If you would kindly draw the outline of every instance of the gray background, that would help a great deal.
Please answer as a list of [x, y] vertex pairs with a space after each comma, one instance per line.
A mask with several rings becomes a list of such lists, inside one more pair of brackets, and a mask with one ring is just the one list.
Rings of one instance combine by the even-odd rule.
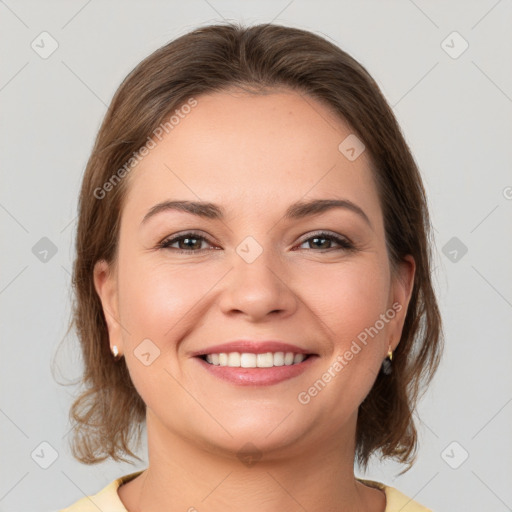
[[[70, 310], [70, 271], [72, 267], [77, 198], [82, 174], [95, 136], [112, 95], [126, 74], [145, 56], [168, 41], [199, 26], [233, 18], [250, 24], [272, 21], [314, 31], [331, 39], [367, 67], [391, 104], [424, 176], [436, 235], [435, 280], [445, 324], [446, 350], [440, 370], [418, 409], [421, 448], [415, 467], [400, 477], [398, 463], [374, 464], [365, 476], [392, 485], [438, 512], [512, 510], [512, 378], [511, 374], [512, 282], [512, 174], [511, 170], [512, 136], [511, 1], [311, 1], [298, 0], [237, 2], [217, 0], [171, 1], [26, 1], [0, 0], [1, 63], [0, 100], [2, 107], [0, 217], [2, 240], [0, 271], [1, 358], [0, 435], [1, 456], [0, 511], [52, 511], [98, 491], [115, 478], [146, 466], [109, 463], [86, 467], [70, 456], [68, 412], [74, 388], [57, 384], [49, 367], [55, 354], [63, 371], [55, 376], [62, 381], [80, 376], [80, 362], [73, 334], [56, 350], [66, 331]], [[47, 30], [59, 47], [45, 59], [31, 47], [51, 49], [51, 40], [42, 33]], [[56, 254], [39, 252], [50, 243], [55, 245]], [[470, 46], [460, 55], [465, 40]]]

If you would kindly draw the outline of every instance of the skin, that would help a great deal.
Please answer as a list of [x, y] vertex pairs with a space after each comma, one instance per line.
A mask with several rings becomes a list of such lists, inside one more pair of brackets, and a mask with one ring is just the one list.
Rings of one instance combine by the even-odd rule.
[[[392, 276], [385, 244], [383, 218], [366, 151], [350, 162], [337, 148], [352, 130], [321, 103], [288, 90], [276, 90], [260, 96], [234, 90], [196, 97], [198, 104], [131, 172], [128, 196], [121, 217], [118, 261], [111, 268], [102, 260], [95, 267], [94, 280], [107, 320], [111, 346], [116, 345], [124, 356], [134, 385], [147, 406], [148, 470], [118, 489], [120, 498], [129, 512], [166, 510], [259, 511], [306, 510], [310, 512], [332, 510], [383, 512], [386, 504], [384, 492], [359, 483], [354, 476], [355, 433], [358, 407], [373, 385], [389, 347], [394, 351], [401, 335], [415, 271], [414, 259], [408, 256], [400, 265], [398, 278]], [[299, 345], [319, 355], [309, 369], [297, 377], [269, 386], [240, 386], [220, 380], [201, 367], [190, 352], [243, 337], [258, 340], [279, 340]], [[299, 393], [308, 389], [343, 354], [362, 331], [375, 323], [396, 301], [403, 307], [306, 406], [296, 399]], [[350, 199], [364, 210], [372, 225], [348, 209], [335, 209], [300, 220], [283, 221], [284, 210], [294, 201], [313, 199]], [[213, 201], [226, 209], [224, 221], [200, 218], [184, 212], [165, 211], [141, 225], [143, 217], [154, 204], [167, 200]], [[174, 249], [158, 249], [158, 242], [193, 228], [207, 241], [172, 244]], [[264, 252], [250, 264], [235, 249], [248, 235], [255, 239]], [[349, 238], [358, 248], [349, 252], [334, 241], [316, 242], [310, 238], [320, 229]], [[161, 353], [150, 365], [143, 365], [133, 351], [148, 337]], [[244, 464], [236, 454], [248, 441], [254, 444], [262, 458], [255, 465]], [[198, 252], [175, 253], [191, 247]]]

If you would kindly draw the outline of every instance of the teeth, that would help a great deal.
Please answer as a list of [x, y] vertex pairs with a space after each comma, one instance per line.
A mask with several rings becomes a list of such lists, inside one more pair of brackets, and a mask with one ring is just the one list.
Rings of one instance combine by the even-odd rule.
[[[234, 367], [240, 367], [241, 362], [241, 358], [240, 353], [236, 352], [234, 352], [228, 354], [228, 362], [227, 366]], [[213, 359], [212, 362], [213, 364]]]
[[295, 354], [294, 357], [293, 364], [296, 364], [302, 362], [304, 359], [304, 355], [302, 354]]
[[267, 368], [275, 366], [279, 366], [297, 364], [303, 361], [306, 356], [299, 353], [295, 354], [291, 352], [270, 352], [258, 354], [249, 353], [230, 352], [232, 353], [206, 354], [206, 361], [211, 364], [221, 366], [252, 368]]
[[294, 360], [294, 354], [290, 352], [285, 353], [284, 362], [285, 365], [289, 365], [293, 364]]
[[259, 354], [257, 358], [257, 355], [253, 353], [243, 353], [241, 354], [240, 355], [240, 364], [239, 366], [246, 368], [252, 368], [257, 366], [257, 360], [259, 363]]

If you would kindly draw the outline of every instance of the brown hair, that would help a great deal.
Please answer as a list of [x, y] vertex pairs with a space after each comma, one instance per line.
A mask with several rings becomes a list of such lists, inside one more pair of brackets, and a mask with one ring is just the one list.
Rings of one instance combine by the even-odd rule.
[[369, 153], [383, 214], [388, 253], [393, 273], [401, 259], [409, 253], [417, 262], [414, 283], [401, 338], [393, 357], [391, 375], [379, 374], [373, 387], [359, 408], [356, 436], [356, 461], [366, 468], [371, 455], [379, 451], [382, 457], [392, 457], [411, 467], [416, 457], [417, 437], [413, 413], [420, 395], [432, 378], [438, 366], [443, 343], [441, 319], [431, 279], [431, 229], [425, 193], [420, 174], [395, 118], [378, 86], [363, 66], [339, 48], [320, 36], [300, 29], [268, 24], [246, 27], [234, 22], [203, 27], [182, 36], [160, 48], [142, 61], [124, 80], [116, 92], [99, 131], [85, 171], [79, 201], [73, 284], [76, 297], [70, 327], [76, 327], [84, 362], [82, 382], [85, 388], [72, 405], [70, 415], [73, 425], [72, 454], [78, 460], [89, 465], [110, 458], [129, 462], [123, 454], [140, 459], [129, 449], [135, 433], [140, 443], [141, 427], [145, 418], [145, 404], [133, 385], [124, 358], [116, 362], [110, 352], [108, 331], [101, 304], [93, 283], [93, 267], [102, 258], [112, 265], [116, 263], [120, 220], [129, 180], [120, 171], [171, 113], [194, 97], [235, 87], [262, 93], [277, 87], [286, 87], [319, 101], [334, 111], [364, 143]]

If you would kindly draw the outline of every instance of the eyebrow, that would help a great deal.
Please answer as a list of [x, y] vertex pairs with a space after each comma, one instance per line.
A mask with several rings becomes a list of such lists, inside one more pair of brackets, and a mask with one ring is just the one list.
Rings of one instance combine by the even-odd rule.
[[[295, 220], [305, 218], [309, 216], [317, 215], [336, 208], [342, 208], [354, 212], [364, 219], [367, 224], [371, 227], [373, 227], [366, 213], [357, 205], [350, 200], [342, 199], [315, 199], [307, 201], [299, 201], [290, 205], [287, 209], [284, 216], [284, 220]], [[145, 224], [150, 218], [164, 211], [181, 211], [204, 218], [216, 220], [223, 220], [225, 216], [223, 208], [213, 203], [207, 202], [186, 201], [168, 200], [155, 205], [147, 212], [140, 224]]]

